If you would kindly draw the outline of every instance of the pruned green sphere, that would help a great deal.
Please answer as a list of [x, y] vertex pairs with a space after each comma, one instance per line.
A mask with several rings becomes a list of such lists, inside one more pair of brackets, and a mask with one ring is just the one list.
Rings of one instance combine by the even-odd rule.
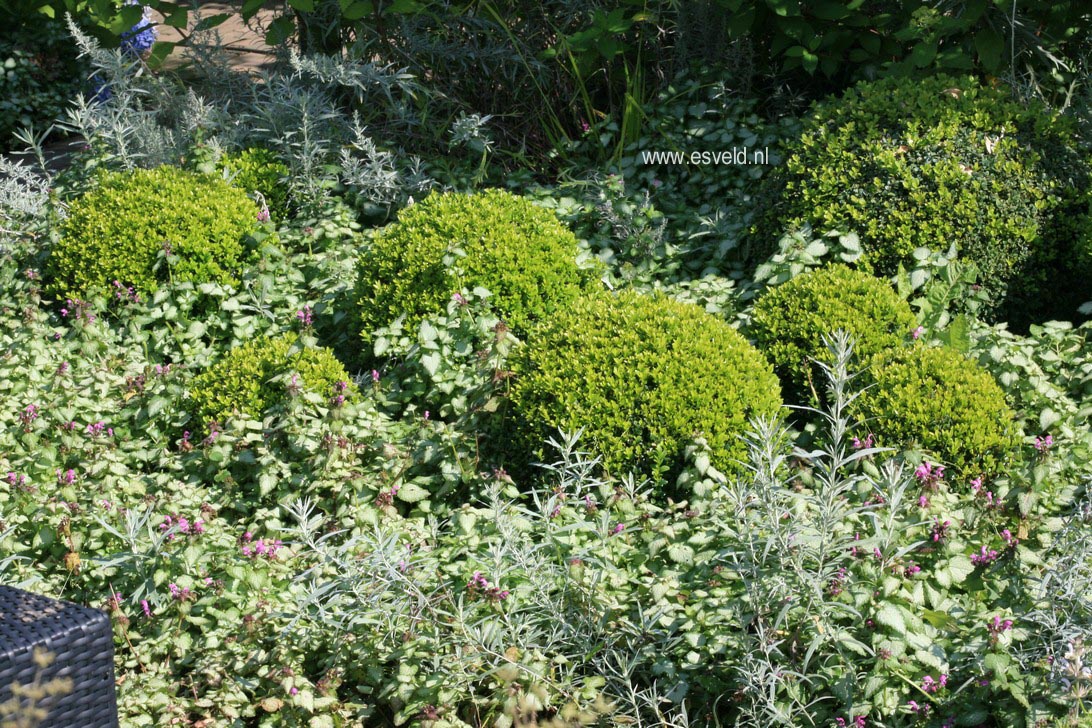
[[515, 381], [511, 395], [523, 445], [536, 454], [560, 427], [568, 432], [584, 427], [583, 445], [601, 456], [607, 471], [620, 475], [631, 472], [670, 481], [681, 471], [685, 448], [700, 434], [712, 448], [712, 465], [725, 472], [737, 472], [747, 451], [739, 436], [747, 432], [749, 419], [759, 416], [778, 417], [781, 408], [780, 387], [768, 361], [731, 326], [696, 306], [666, 298], [624, 292], [583, 297], [545, 322], [514, 356]]
[[190, 389], [191, 410], [202, 423], [224, 422], [228, 417], [242, 415], [259, 420], [270, 406], [282, 403], [289, 397], [288, 384], [283, 378], [294, 373], [298, 375], [297, 383], [303, 389], [331, 399], [342, 393], [349, 399], [356, 391], [351, 378], [330, 350], [323, 347], [301, 347], [293, 352], [296, 336], [288, 334], [275, 337], [262, 337], [230, 350], [222, 359], [195, 378]]
[[[105, 174], [98, 186], [72, 203], [59, 240], [54, 247], [48, 263], [55, 290], [65, 295], [81, 297], [97, 287], [109, 287], [115, 280], [145, 293], [154, 291], [162, 282], [177, 281], [233, 283], [245, 254], [244, 237], [256, 229], [258, 208], [245, 192], [216, 177], [189, 172], [165, 165], [155, 169]], [[160, 260], [165, 248], [171, 252], [165, 262]]]
[[827, 361], [830, 357], [821, 337], [841, 328], [852, 336], [858, 361], [867, 362], [873, 355], [906, 342], [917, 324], [909, 305], [899, 297], [889, 284], [865, 272], [853, 270], [843, 265], [833, 265], [805, 273], [768, 291], [758, 299], [754, 307], [749, 332], [758, 348], [765, 353], [784, 383], [795, 393], [822, 392], [826, 385], [825, 378], [815, 360]]
[[772, 245], [782, 232], [807, 224], [817, 231], [844, 230], [859, 233], [865, 253], [861, 266], [880, 275], [894, 275], [901, 264], [911, 267], [915, 248], [945, 250], [955, 244], [961, 257], [973, 261], [982, 273], [981, 282], [995, 305], [1022, 316], [1051, 308], [1040, 294], [1056, 286], [1049, 273], [1067, 268], [1073, 236], [1069, 230], [1074, 211], [1088, 207], [1080, 192], [1088, 187], [1089, 169], [1074, 145], [1071, 123], [1037, 104], [1017, 103], [1004, 88], [983, 87], [973, 80], [941, 76], [928, 79], [891, 78], [855, 86], [841, 97], [818, 103], [806, 120], [804, 132], [787, 159], [772, 175], [779, 202], [766, 212], [756, 230], [759, 247]]
[[[374, 328], [388, 325], [404, 313], [406, 327], [414, 330], [425, 316], [443, 311], [453, 294], [464, 288], [484, 287], [492, 293], [492, 305], [516, 335], [523, 335], [533, 323], [544, 320], [594, 285], [594, 274], [577, 266], [578, 241], [549, 211], [499, 189], [471, 195], [455, 193], [434, 194], [402, 211], [396, 224], [389, 225], [359, 257], [357, 295], [363, 340], [370, 345]], [[462, 253], [453, 267], [446, 266], [443, 259], [457, 249]]]
[[1017, 445], [1015, 415], [1006, 403], [1004, 393], [989, 373], [954, 349], [917, 345], [885, 352], [874, 358], [871, 373], [873, 384], [858, 401], [861, 427], [875, 433], [877, 446], [922, 449], [969, 476], [996, 473], [1004, 465], [1008, 453]]

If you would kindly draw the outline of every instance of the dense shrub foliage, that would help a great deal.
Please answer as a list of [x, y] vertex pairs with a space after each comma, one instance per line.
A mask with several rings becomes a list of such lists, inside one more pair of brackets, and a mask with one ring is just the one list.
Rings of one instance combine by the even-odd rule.
[[1011, 308], [1023, 316], [1057, 312], [1070, 317], [1081, 302], [1047, 294], [1069, 281], [1073, 244], [1072, 219], [1087, 203], [1079, 192], [1088, 186], [1088, 169], [1067, 137], [1071, 126], [1039, 105], [1014, 103], [1004, 89], [979, 86], [975, 81], [940, 76], [922, 81], [892, 80], [860, 84], [838, 98], [819, 103], [807, 118], [804, 133], [776, 175], [781, 197], [758, 227], [761, 242], [772, 243], [779, 231], [807, 223], [817, 230], [850, 230], [860, 234], [866, 251], [861, 263], [869, 270], [891, 276], [900, 264], [908, 265], [915, 248], [957, 246], [960, 254], [976, 264], [997, 305], [1008, 296]]
[[[1075, 728], [1089, 722], [1092, 630], [1092, 323], [1028, 324], [1026, 335], [980, 318], [1008, 316], [1032, 290], [1090, 300], [1078, 266], [1056, 259], [1087, 240], [1084, 171], [1069, 124], [961, 80], [860, 88], [823, 133], [813, 118], [805, 136], [823, 181], [881, 167], [849, 150], [894, 143], [884, 175], [861, 172], [859, 231], [802, 225], [783, 234], [776, 209], [761, 216], [797, 121], [761, 118], [855, 77], [951, 64], [974, 46], [976, 68], [1023, 67], [1028, 57], [996, 58], [999, 35], [1010, 51], [1069, 48], [1050, 32], [1089, 12], [1076, 4], [895, 6], [718, 0], [684, 3], [383, 2], [294, 1], [261, 23], [272, 39], [300, 28], [300, 43], [259, 76], [232, 72], [211, 33], [227, 13], [185, 30], [186, 80], [150, 70], [167, 50], [145, 29], [111, 52], [71, 26], [88, 67], [110, 92], [74, 107], [67, 129], [86, 141], [58, 175], [41, 147], [25, 167], [0, 157], [0, 582], [103, 609], [113, 622], [121, 725], [344, 728], [408, 725], [424, 728], [609, 727]], [[99, 0], [19, 0], [16, 10], [66, 9], [121, 30], [152, 14], [148, 8]], [[643, 151], [747, 152], [769, 147], [769, 162], [656, 163]], [[785, 417], [774, 367], [733, 328], [738, 321], [775, 354], [799, 417]], [[877, 241], [900, 245], [925, 231], [954, 239], [923, 239], [877, 281]], [[1026, 231], [1029, 255], [998, 308], [996, 276]], [[723, 74], [661, 86], [663, 70], [689, 58]], [[797, 69], [829, 78], [759, 98], [751, 85], [801, 77]], [[743, 237], [755, 222], [776, 229], [766, 257]], [[27, 725], [28, 704], [2, 702], [0, 725]], [[149, 286], [105, 274], [113, 257], [148, 277]], [[359, 357], [363, 315], [367, 360], [352, 381], [340, 362]], [[281, 182], [292, 214], [262, 211]], [[184, 259], [169, 235], [181, 232], [205, 257]], [[340, 49], [355, 38], [353, 53], [319, 58], [309, 48]], [[182, 26], [186, 10], [147, 0]], [[513, 193], [433, 194], [500, 185]], [[831, 187], [830, 210], [857, 209]], [[1085, 92], [1075, 85], [1065, 99], [1078, 112]], [[143, 202], [121, 204], [130, 182]], [[118, 240], [97, 237], [110, 220]], [[784, 76], [769, 68], [799, 58]]]
[[798, 393], [822, 391], [826, 384], [815, 361], [828, 355], [822, 336], [840, 328], [854, 337], [856, 355], [863, 363], [882, 351], [898, 346], [908, 340], [917, 323], [910, 308], [886, 282], [861, 271], [855, 271], [843, 265], [830, 265], [801, 275], [767, 291], [754, 305], [749, 333], [757, 346], [770, 359], [782, 380]]
[[131, 286], [139, 293], [153, 292], [164, 281], [229, 282], [235, 280], [247, 252], [244, 237], [256, 230], [258, 207], [243, 191], [215, 177], [187, 172], [171, 166], [104, 175], [95, 188], [72, 203], [59, 240], [53, 247], [48, 266], [54, 289], [70, 297], [85, 297], [94, 287]]
[[505, 191], [492, 190], [475, 194], [437, 193], [404, 210], [396, 223], [383, 230], [359, 256], [357, 295], [364, 341], [372, 342], [372, 330], [405, 315], [406, 326], [415, 327], [426, 314], [441, 311], [452, 294], [464, 288], [484, 287], [493, 294], [492, 304], [517, 336], [525, 333], [532, 324], [543, 320], [593, 285], [594, 273], [577, 266], [578, 248], [576, 238], [549, 212]]
[[293, 392], [310, 391], [323, 397], [330, 405], [339, 406], [355, 394], [355, 388], [344, 368], [328, 349], [309, 346], [292, 334], [275, 337], [261, 337], [231, 350], [218, 362], [194, 379], [190, 391], [193, 408], [202, 424], [213, 422], [222, 423], [232, 416], [243, 415], [260, 421], [266, 409], [287, 399]]
[[868, 374], [874, 383], [860, 401], [860, 416], [864, 427], [875, 433], [879, 445], [900, 448], [919, 448], [966, 474], [996, 474], [1007, 464], [1009, 452], [1016, 444], [1015, 415], [1005, 401], [1004, 393], [991, 376], [962, 354], [950, 348], [917, 345], [883, 353], [874, 357]]
[[266, 207], [274, 220], [284, 220], [289, 214], [287, 180], [289, 173], [287, 165], [280, 161], [274, 152], [263, 148], [250, 148], [236, 154], [227, 154], [221, 157], [218, 164], [219, 168], [226, 171], [233, 185], [252, 194], [259, 193]]
[[734, 329], [696, 306], [630, 292], [584, 298], [554, 315], [536, 331], [514, 361], [515, 380], [511, 395], [524, 443], [538, 448], [557, 427], [568, 431], [583, 428], [586, 444], [602, 457], [606, 470], [617, 475], [633, 472], [656, 478], [678, 475], [688, 443], [700, 435], [709, 444], [713, 466], [723, 471], [738, 472], [745, 445], [739, 440], [750, 417], [778, 415], [780, 390], [768, 362]]

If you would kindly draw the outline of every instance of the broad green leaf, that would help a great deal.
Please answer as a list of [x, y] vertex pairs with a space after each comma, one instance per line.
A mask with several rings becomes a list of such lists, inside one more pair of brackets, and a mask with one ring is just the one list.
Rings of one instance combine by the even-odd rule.
[[429, 492], [417, 484], [411, 483], [404, 483], [399, 489], [397, 495], [398, 499], [404, 502], [411, 503], [416, 503], [425, 499], [429, 496]]
[[889, 603], [885, 603], [877, 611], [875, 617], [877, 622], [890, 628], [900, 634], [906, 634], [906, 625], [902, 613], [896, 605]]

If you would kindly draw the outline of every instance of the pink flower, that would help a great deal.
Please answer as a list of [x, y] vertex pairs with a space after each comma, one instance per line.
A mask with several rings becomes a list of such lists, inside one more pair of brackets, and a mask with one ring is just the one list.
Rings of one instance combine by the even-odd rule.
[[911, 333], [913, 339], [916, 340], [920, 339], [925, 330], [924, 327], [920, 325], [914, 329]]
[[619, 523], [613, 527], [611, 531], [611, 535], [617, 535], [621, 533], [625, 528], [625, 524]]
[[371, 370], [371, 375], [373, 383], [378, 383], [380, 380], [380, 374], [376, 369]]
[[992, 621], [987, 623], [987, 629], [991, 644], [996, 644], [1003, 633], [1012, 630], [1014, 623], [1011, 619], [1006, 619], [1002, 620], [999, 616], [995, 616]]
[[972, 554], [970, 559], [973, 565], [988, 565], [999, 559], [999, 553], [995, 550], [982, 546], [979, 554]]
[[1036, 437], [1034, 448], [1042, 454], [1045, 453], [1051, 449], [1053, 445], [1053, 439], [1052, 435], [1048, 434], [1043, 437]]
[[145, 599], [140, 602], [142, 610], [146, 618], [152, 618], [152, 611], [149, 604], [148, 600]]
[[856, 450], [872, 448], [874, 444], [874, 433], [870, 433], [862, 440], [856, 437], [852, 437], [852, 444], [854, 449]]
[[941, 465], [934, 465], [926, 461], [916, 468], [914, 475], [923, 486], [930, 487], [935, 487], [944, 477], [945, 466]]

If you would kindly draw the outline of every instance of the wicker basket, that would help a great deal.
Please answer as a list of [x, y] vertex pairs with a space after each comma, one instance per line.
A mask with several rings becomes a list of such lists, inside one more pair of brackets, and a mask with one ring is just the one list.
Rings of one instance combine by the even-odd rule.
[[[47, 712], [47, 717], [39, 724], [44, 728], [116, 728], [118, 724], [114, 677], [112, 628], [109, 617], [101, 611], [48, 598], [0, 585], [0, 705], [10, 700], [12, 685], [44, 684], [57, 679], [71, 680], [71, 689], [35, 700], [35, 706]], [[48, 666], [42, 667], [35, 658], [35, 651], [44, 651], [53, 658]]]

